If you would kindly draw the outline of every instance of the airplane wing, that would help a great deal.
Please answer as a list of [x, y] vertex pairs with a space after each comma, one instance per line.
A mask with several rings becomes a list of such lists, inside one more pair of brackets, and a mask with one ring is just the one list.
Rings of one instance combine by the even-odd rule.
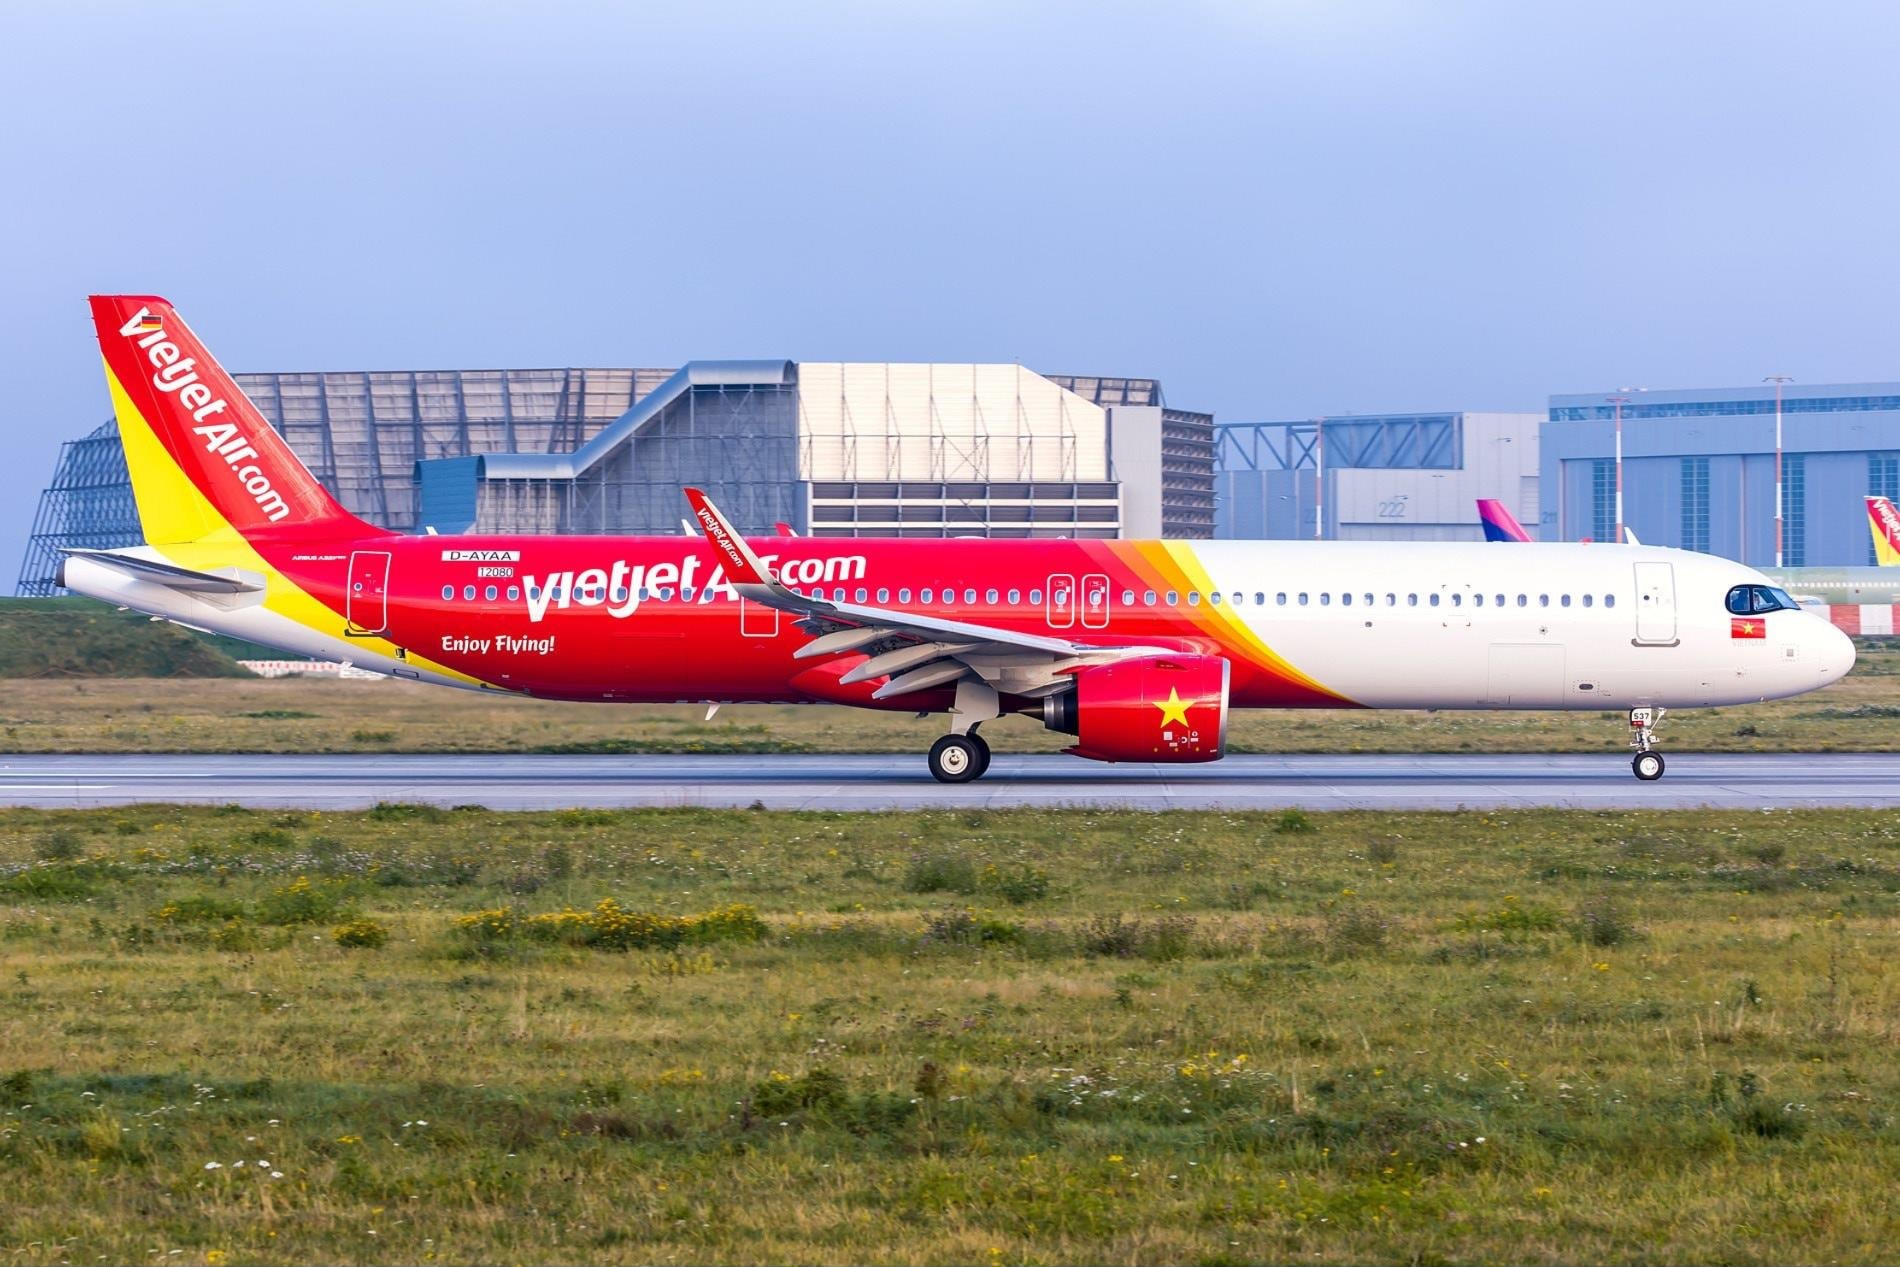
[[871, 657], [840, 676], [841, 685], [887, 676], [891, 679], [871, 693], [873, 699], [886, 699], [952, 683], [966, 677], [978, 677], [999, 691], [1036, 698], [1063, 690], [1076, 668], [1133, 657], [1166, 654], [1169, 648], [1131, 645], [1104, 646], [920, 614], [831, 601], [802, 594], [778, 582], [702, 491], [688, 487], [686, 493], [695, 516], [723, 566], [726, 578], [746, 600], [797, 615], [799, 628], [816, 636], [793, 654], [800, 659], [819, 659], [862, 653]]
[[83, 558], [115, 569], [136, 579], [160, 584], [183, 592], [222, 594], [262, 593], [265, 586], [261, 577], [232, 570], [230, 575], [200, 572], [151, 559], [104, 550], [68, 548], [60, 552], [66, 556]]

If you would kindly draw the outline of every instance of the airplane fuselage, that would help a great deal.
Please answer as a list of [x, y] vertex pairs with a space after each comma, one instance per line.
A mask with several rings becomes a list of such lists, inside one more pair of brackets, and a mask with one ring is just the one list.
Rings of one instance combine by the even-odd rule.
[[[1726, 705], [1796, 694], [1838, 678], [1853, 661], [1848, 640], [1804, 611], [1769, 611], [1743, 634], [1723, 601], [1733, 586], [1763, 581], [1754, 570], [1710, 556], [1656, 547], [1548, 544], [1503, 551], [1483, 544], [1080, 540], [929, 540], [761, 538], [751, 543], [789, 586], [839, 601], [1105, 645], [1135, 642], [1229, 659], [1233, 707], [1613, 709]], [[908, 709], [942, 700], [871, 701], [872, 683], [840, 684], [841, 664], [814, 665], [794, 655], [809, 638], [788, 615], [738, 597], [703, 540], [686, 537], [376, 537], [313, 546], [309, 538], [252, 535], [265, 572], [284, 576], [298, 593], [232, 597], [185, 594], [76, 557], [65, 568], [68, 588], [190, 624], [421, 680], [580, 701], [819, 701]], [[231, 568], [230, 551], [212, 543], [165, 547], [162, 558], [188, 568]]]

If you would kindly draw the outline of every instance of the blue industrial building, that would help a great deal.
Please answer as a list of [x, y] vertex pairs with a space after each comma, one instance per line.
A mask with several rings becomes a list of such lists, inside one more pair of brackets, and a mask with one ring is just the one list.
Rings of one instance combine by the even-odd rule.
[[[1543, 540], [1612, 540], [1615, 534], [1616, 420], [1621, 398], [1624, 524], [1641, 542], [1709, 552], [1759, 567], [1775, 564], [1776, 386], [1766, 383], [1749, 388], [1655, 391], [1629, 390], [1552, 396], [1540, 439]], [[1900, 383], [1809, 385], [1788, 383], [1781, 394], [1785, 566], [1853, 566], [1874, 562], [1862, 497], [1870, 493], [1900, 497]]]

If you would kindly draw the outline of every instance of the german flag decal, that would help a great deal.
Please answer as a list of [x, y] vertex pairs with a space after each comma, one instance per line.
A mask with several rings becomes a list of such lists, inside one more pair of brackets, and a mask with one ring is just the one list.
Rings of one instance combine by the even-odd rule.
[[1765, 620], [1758, 618], [1731, 617], [1731, 639], [1765, 639]]

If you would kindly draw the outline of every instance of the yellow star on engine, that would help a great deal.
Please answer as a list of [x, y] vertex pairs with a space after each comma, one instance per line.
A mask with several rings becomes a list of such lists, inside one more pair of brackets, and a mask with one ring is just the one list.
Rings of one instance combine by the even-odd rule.
[[1186, 714], [1190, 704], [1179, 697], [1177, 689], [1171, 687], [1169, 700], [1165, 701], [1151, 701], [1162, 712], [1161, 725], [1165, 727], [1172, 722], [1178, 722], [1184, 727], [1188, 725]]

